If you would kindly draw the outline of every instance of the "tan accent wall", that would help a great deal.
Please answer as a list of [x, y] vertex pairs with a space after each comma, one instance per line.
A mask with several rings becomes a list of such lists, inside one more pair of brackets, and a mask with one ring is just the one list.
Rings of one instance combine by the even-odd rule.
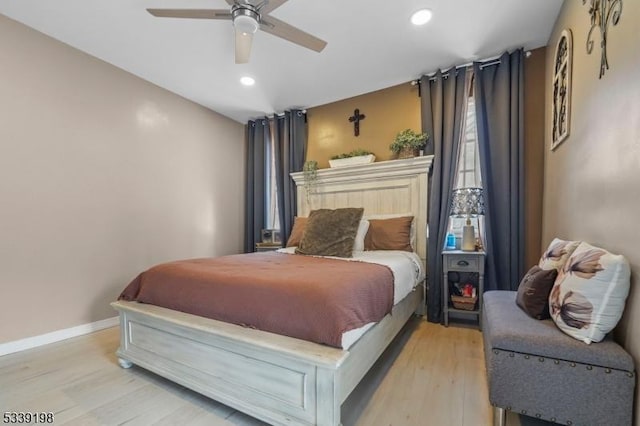
[[[393, 157], [389, 147], [397, 133], [407, 128], [421, 132], [420, 103], [417, 87], [408, 82], [402, 84], [366, 94], [313, 108], [307, 109], [308, 125], [308, 141], [307, 160], [317, 160], [320, 168], [329, 167], [328, 161], [331, 156], [352, 151], [360, 147], [376, 154], [376, 161], [388, 160]], [[360, 136], [354, 137], [354, 125], [348, 121], [356, 108], [367, 117], [360, 122]]]
[[[556, 236], [568, 239], [583, 240], [627, 257], [632, 269], [631, 290], [623, 318], [616, 331], [616, 338], [631, 354], [636, 361], [636, 371], [640, 366], [640, 292], [638, 288], [640, 265], [638, 214], [640, 210], [640, 87], [638, 81], [640, 62], [638, 51], [640, 36], [637, 25], [640, 20], [640, 1], [625, 1], [621, 19], [617, 26], [608, 27], [607, 51], [610, 68], [602, 78], [598, 78], [601, 50], [597, 30], [593, 54], [587, 55], [585, 47], [590, 24], [588, 6], [576, 1], [566, 1], [563, 6], [548, 43], [547, 62], [546, 93], [551, 94], [551, 79], [555, 46], [562, 30], [571, 28], [573, 35], [573, 76], [572, 111], [569, 136], [553, 153], [549, 150], [551, 139], [551, 110], [546, 108], [545, 159], [545, 183], [543, 225], [543, 244], [546, 245]], [[640, 425], [640, 392], [636, 392], [635, 425]]]
[[239, 252], [242, 248], [244, 197], [244, 126], [0, 15], [0, 301], [0, 344], [116, 316], [109, 304], [135, 275], [156, 263], [182, 258], [208, 256]]
[[524, 152], [525, 200], [525, 270], [538, 263], [542, 250], [541, 246], [542, 232], [542, 207], [544, 174], [545, 92], [542, 88], [545, 84], [546, 48], [531, 50], [531, 56], [525, 60], [525, 66], [524, 75], [525, 79], [524, 128]]
[[[307, 159], [317, 160], [321, 168], [328, 167], [328, 159], [333, 155], [351, 151], [356, 148], [363, 148], [372, 151], [376, 154], [376, 161], [390, 160], [393, 154], [387, 149], [397, 132], [408, 127], [421, 132], [421, 110], [417, 87], [406, 83], [356, 97], [308, 109], [308, 119], [309, 135]], [[528, 266], [537, 263], [541, 253], [542, 202], [544, 149], [544, 115], [545, 91], [541, 89], [544, 85], [545, 77], [546, 48], [533, 50], [531, 56], [525, 60], [525, 194], [526, 246], [525, 259]], [[360, 137], [353, 136], [353, 124], [347, 121], [356, 107], [368, 117], [361, 124]]]

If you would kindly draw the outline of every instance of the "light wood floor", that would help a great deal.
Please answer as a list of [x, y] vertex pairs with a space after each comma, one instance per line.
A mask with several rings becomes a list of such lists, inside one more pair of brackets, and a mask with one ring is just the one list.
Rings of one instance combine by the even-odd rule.
[[[264, 425], [261, 422], [137, 367], [125, 371], [119, 367], [114, 354], [119, 344], [118, 327], [0, 358], [0, 411], [54, 412], [56, 425]], [[491, 424], [491, 408], [488, 402], [481, 335], [478, 330], [453, 326], [447, 328], [415, 318], [411, 320], [356, 390], [342, 406], [342, 419], [344, 426], [395, 425], [465, 425], [474, 426]], [[509, 418], [509, 426], [519, 426], [518, 418]]]

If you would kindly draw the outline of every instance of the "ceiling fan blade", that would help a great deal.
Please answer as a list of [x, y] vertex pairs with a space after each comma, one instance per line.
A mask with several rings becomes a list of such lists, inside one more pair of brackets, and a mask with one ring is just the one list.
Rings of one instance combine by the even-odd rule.
[[317, 52], [321, 52], [328, 43], [314, 36], [288, 24], [271, 16], [263, 16], [261, 22], [260, 29], [266, 32]]
[[263, 14], [267, 14], [279, 7], [283, 4], [289, 0], [268, 0], [265, 6], [260, 7], [260, 13]]
[[231, 14], [229, 10], [221, 9], [146, 9], [150, 14], [156, 17], [182, 18], [199, 19], [231, 19]]
[[247, 33], [239, 31], [235, 31], [235, 63], [238, 64], [248, 63], [251, 50], [252, 43], [253, 33]]

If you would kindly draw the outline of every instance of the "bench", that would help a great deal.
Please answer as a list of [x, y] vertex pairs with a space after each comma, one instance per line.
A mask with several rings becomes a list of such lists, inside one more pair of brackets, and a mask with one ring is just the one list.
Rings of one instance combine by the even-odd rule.
[[608, 336], [601, 342], [588, 345], [563, 333], [551, 319], [540, 321], [530, 317], [515, 304], [516, 292], [508, 291], [489, 291], [484, 294], [483, 319], [483, 337], [490, 402], [494, 408], [494, 426], [506, 425], [506, 410], [565, 425], [632, 425], [635, 380], [634, 362], [631, 356]]

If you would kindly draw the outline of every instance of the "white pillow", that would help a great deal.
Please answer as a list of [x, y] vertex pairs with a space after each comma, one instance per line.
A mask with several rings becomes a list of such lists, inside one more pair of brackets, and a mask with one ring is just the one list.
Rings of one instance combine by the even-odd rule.
[[538, 265], [541, 269], [546, 270], [557, 269], [559, 273], [569, 258], [581, 242], [579, 241], [567, 241], [555, 238], [544, 252], [540, 260]]
[[549, 297], [550, 313], [553, 320], [560, 329], [567, 334], [586, 343], [599, 342], [616, 326], [622, 315], [630, 285], [630, 267], [624, 256], [612, 254], [606, 250], [581, 242], [560, 271]]
[[416, 219], [414, 213], [408, 212], [409, 213], [394, 214], [396, 213], [386, 214], [381, 214], [367, 215], [363, 216], [363, 220], [376, 219], [387, 219], [401, 217], [405, 217], [412, 216], [413, 218], [411, 225], [410, 234], [410, 242], [411, 246], [416, 252], [416, 243], [417, 239], [416, 232], [416, 224], [415, 226]]
[[364, 251], [365, 243], [364, 243], [366, 235], [370, 225], [369, 221], [361, 218], [359, 224], [355, 238], [354, 243], [353, 251]]

